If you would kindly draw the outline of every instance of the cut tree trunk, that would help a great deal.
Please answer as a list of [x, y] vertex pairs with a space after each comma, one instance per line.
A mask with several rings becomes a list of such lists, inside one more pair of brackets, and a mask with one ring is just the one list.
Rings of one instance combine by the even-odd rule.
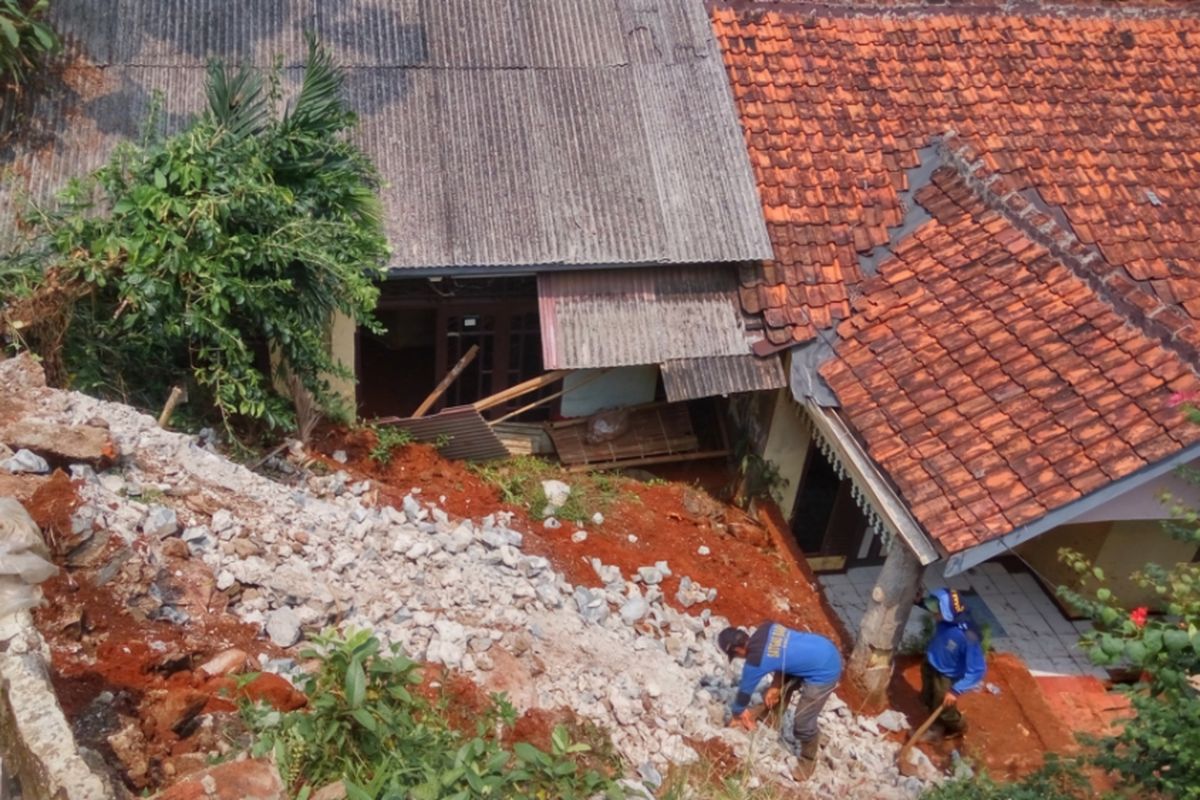
[[914, 605], [924, 568], [913, 552], [899, 539], [894, 538], [879, 577], [872, 591], [868, 608], [861, 624], [858, 637], [849, 662], [849, 678], [861, 689], [868, 704], [875, 705], [885, 700], [897, 650], [900, 644], [908, 617]]

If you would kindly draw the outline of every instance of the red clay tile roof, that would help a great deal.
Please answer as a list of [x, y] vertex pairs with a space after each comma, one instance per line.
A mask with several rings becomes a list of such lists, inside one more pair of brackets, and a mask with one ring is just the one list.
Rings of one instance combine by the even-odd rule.
[[919, 523], [951, 554], [993, 539], [1200, 440], [1200, 428], [1185, 422], [1182, 410], [1170, 407], [1172, 393], [1200, 391], [1200, 380], [1178, 348], [1130, 321], [1128, 299], [1092, 278], [1088, 249], [1014, 193], [1012, 184], [987, 171], [966, 148], [953, 144], [941, 152], [943, 163], [913, 197], [932, 217], [902, 239], [853, 303], [853, 315], [839, 326], [835, 355], [820, 369], [872, 459], [882, 467]]
[[981, 151], [988, 166], [1061, 211], [1080, 240], [1098, 245], [1103, 257], [1091, 266], [1119, 293], [1195, 349], [1200, 346], [1200, 17], [1193, 13], [1032, 11], [948, 10], [867, 11], [862, 9], [742, 3], [712, 11], [756, 173], [777, 260], [741, 269], [741, 299], [746, 312], [761, 315], [771, 343], [804, 342], [849, 314], [851, 295], [864, 277], [857, 256], [889, 241], [889, 227], [899, 224], [909, 171], [931, 140], [953, 129]]

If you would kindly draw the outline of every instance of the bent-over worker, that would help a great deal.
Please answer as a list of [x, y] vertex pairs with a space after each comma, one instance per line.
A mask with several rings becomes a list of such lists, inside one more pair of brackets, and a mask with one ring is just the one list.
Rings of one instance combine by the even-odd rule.
[[926, 657], [922, 665], [922, 700], [931, 713], [945, 701], [946, 707], [939, 716], [940, 734], [947, 737], [961, 736], [966, 730], [966, 722], [958, 705], [959, 696], [980, 686], [987, 671], [981, 632], [957, 591], [941, 588], [934, 591], [925, 598], [924, 605], [936, 618], [936, 628], [927, 648]]
[[739, 628], [726, 628], [718, 635], [718, 647], [730, 658], [745, 658], [738, 693], [731, 708], [731, 724], [754, 730], [755, 717], [748, 707], [759, 683], [768, 675], [773, 676], [773, 682], [764, 695], [765, 706], [769, 709], [782, 702], [785, 710], [794, 694], [799, 696], [792, 731], [800, 747], [800, 777], [809, 777], [815, 767], [819, 746], [819, 714], [838, 683], [842, 669], [842, 658], [837, 648], [829, 639], [817, 634], [792, 630], [776, 622], [763, 622], [751, 635]]

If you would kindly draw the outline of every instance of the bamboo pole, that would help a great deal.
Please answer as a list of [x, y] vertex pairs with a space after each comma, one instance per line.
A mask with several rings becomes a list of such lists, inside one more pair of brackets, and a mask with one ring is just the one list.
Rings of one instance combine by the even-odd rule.
[[179, 403], [186, 400], [186, 390], [182, 387], [177, 385], [172, 387], [168, 398], [162, 410], [158, 419], [158, 424], [160, 428], [165, 428]]

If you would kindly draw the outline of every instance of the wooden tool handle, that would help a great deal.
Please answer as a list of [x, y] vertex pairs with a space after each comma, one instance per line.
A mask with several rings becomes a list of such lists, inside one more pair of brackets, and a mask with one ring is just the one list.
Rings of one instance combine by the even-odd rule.
[[941, 703], [917, 729], [902, 747], [897, 756], [897, 763], [904, 763], [904, 758], [915, 743], [930, 727], [947, 706], [947, 702], [944, 697]]

